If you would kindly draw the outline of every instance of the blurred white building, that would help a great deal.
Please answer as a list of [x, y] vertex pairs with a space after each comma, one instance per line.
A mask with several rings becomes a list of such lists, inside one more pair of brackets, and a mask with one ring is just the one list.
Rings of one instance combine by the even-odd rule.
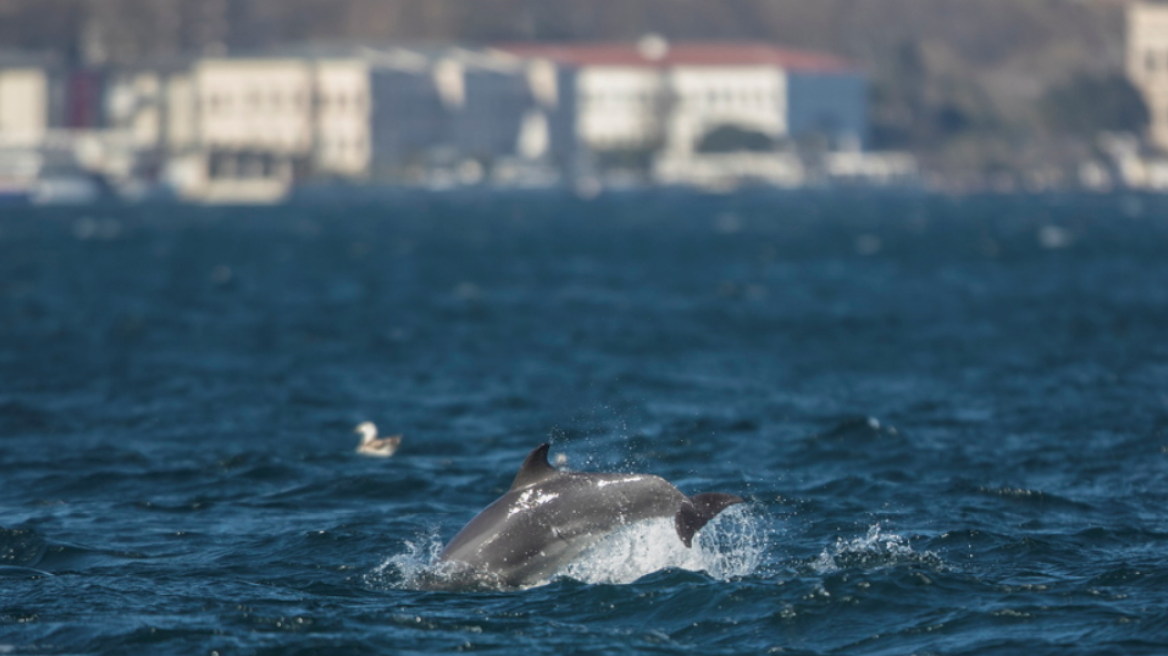
[[685, 42], [672, 44], [652, 35], [634, 44], [519, 44], [500, 47], [505, 51], [524, 58], [549, 61], [572, 70], [575, 76], [576, 128], [582, 145], [593, 153], [641, 151], [654, 153], [659, 181], [683, 181], [690, 173], [705, 178], [708, 171], [733, 170], [737, 173], [756, 167], [760, 178], [782, 184], [801, 184], [802, 173], [791, 168], [799, 163], [789, 157], [746, 155], [731, 163], [723, 153], [714, 158], [700, 154], [704, 142], [722, 131], [760, 134], [776, 142], [817, 139], [825, 149], [861, 150], [867, 131], [867, 85], [865, 77], [850, 64], [834, 56], [783, 49], [766, 44]]
[[100, 87], [92, 71], [67, 71], [54, 57], [23, 53], [0, 53], [0, 197], [21, 202], [47, 203], [54, 202], [89, 202], [99, 197], [103, 191], [91, 174], [94, 167], [123, 165], [132, 151], [121, 135], [97, 128]]
[[46, 63], [33, 58], [14, 55], [0, 55], [0, 141], [8, 145], [32, 145], [40, 142], [49, 128], [50, 113], [51, 69]]
[[496, 182], [505, 171], [521, 170], [525, 166], [559, 170], [574, 157], [574, 135], [563, 115], [564, 107], [559, 101], [558, 70], [543, 63], [527, 61], [504, 53], [449, 47], [441, 48], [369, 51], [373, 68], [370, 77], [371, 108], [372, 172], [377, 178], [441, 183], [442, 172], [456, 176], [458, 183], [472, 183], [490, 178]]
[[1144, 2], [1131, 5], [1128, 10], [1127, 39], [1127, 60], [1126, 65], [1129, 78], [1142, 93], [1150, 113], [1150, 136], [1153, 143], [1162, 150], [1168, 151], [1168, 4], [1156, 4]]
[[[839, 177], [885, 177], [894, 160], [868, 161], [863, 150], [867, 111], [865, 78], [846, 62], [831, 56], [742, 43], [670, 43], [653, 36], [634, 44], [525, 45], [486, 49], [457, 47], [306, 47], [263, 56], [195, 56], [93, 70], [69, 71], [0, 62], [0, 143], [54, 144], [128, 196], [166, 187], [185, 199], [207, 202], [272, 202], [285, 197], [294, 185], [307, 181], [401, 183], [439, 187], [472, 184], [537, 185], [590, 179], [598, 160], [634, 157], [658, 182], [718, 185], [744, 180], [789, 186], [808, 183], [802, 149], [812, 148], [821, 172]], [[744, 138], [756, 143], [737, 150]]]
[[436, 182], [475, 183], [498, 171], [516, 170], [516, 161], [547, 168], [571, 159], [572, 134], [556, 127], [564, 122], [557, 115], [556, 70], [506, 54], [453, 47], [394, 48], [315, 48], [262, 57], [213, 57], [191, 60], [187, 65], [124, 72], [110, 88], [110, 120], [138, 136], [144, 149], [159, 152], [165, 177], [186, 198], [208, 201], [274, 201], [284, 196], [295, 181], [309, 179], [427, 183]]
[[11, 54], [0, 54], [0, 199], [25, 198], [39, 173], [42, 159], [38, 149], [48, 128], [50, 89], [50, 72], [47, 66], [32, 59]]

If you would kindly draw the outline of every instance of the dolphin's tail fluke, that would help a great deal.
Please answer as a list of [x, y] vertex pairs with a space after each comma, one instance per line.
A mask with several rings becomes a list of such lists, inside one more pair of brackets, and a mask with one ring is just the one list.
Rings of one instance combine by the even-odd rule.
[[696, 495], [685, 500], [675, 517], [675, 527], [680, 538], [687, 548], [691, 547], [694, 534], [722, 511], [732, 505], [745, 502], [742, 498], [735, 495], [723, 493], [706, 493]]

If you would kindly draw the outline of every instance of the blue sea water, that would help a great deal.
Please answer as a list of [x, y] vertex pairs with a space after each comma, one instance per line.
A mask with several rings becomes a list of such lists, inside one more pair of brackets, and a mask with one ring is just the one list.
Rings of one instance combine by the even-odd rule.
[[[1127, 654], [1168, 653], [1168, 196], [943, 197], [749, 193], [719, 197], [659, 192], [579, 200], [549, 195], [418, 195], [270, 208], [108, 207], [0, 211], [0, 654], [415, 654], [463, 651], [506, 653]], [[546, 440], [575, 470], [652, 472], [689, 493], [722, 490], [748, 499], [703, 530], [692, 552], [667, 527], [650, 523], [616, 534], [548, 583], [521, 591], [431, 592], [413, 584], [445, 540], [507, 488], [526, 452]], [[405, 438], [393, 459], [359, 457], [353, 427], [365, 419]]]

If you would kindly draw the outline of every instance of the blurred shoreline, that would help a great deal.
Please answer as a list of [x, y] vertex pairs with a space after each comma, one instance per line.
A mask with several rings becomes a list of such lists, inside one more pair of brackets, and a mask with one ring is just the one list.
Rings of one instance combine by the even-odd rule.
[[681, 186], [717, 192], [760, 186], [786, 189], [891, 188], [955, 194], [1168, 189], [1168, 29], [1168, 6], [1154, 2], [1100, 0], [1035, 3], [1015, 0], [854, 3], [745, 0], [735, 4], [638, 0], [607, 9], [564, 0], [535, 4], [512, 0], [466, 3], [436, 0], [423, 13], [402, 0], [345, 2], [246, 0], [13, 0], [0, 8], [0, 203], [141, 202], [172, 198], [209, 204], [278, 203], [304, 190], [459, 189], [567, 189], [584, 196], [620, 189]]

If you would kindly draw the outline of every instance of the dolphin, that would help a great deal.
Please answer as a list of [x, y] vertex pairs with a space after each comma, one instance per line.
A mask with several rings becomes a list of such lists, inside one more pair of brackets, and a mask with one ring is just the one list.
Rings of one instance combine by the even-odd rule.
[[438, 557], [439, 565], [448, 564], [446, 587], [462, 587], [467, 583], [500, 588], [523, 588], [546, 580], [587, 549], [617, 529], [642, 520], [673, 517], [678, 537], [686, 547], [691, 547], [694, 534], [725, 508], [744, 501], [740, 496], [722, 493], [706, 493], [688, 497], [659, 476], [640, 474], [578, 473], [558, 470], [548, 462], [549, 444], [542, 444], [527, 456], [507, 493], [483, 510], [455, 535]]

